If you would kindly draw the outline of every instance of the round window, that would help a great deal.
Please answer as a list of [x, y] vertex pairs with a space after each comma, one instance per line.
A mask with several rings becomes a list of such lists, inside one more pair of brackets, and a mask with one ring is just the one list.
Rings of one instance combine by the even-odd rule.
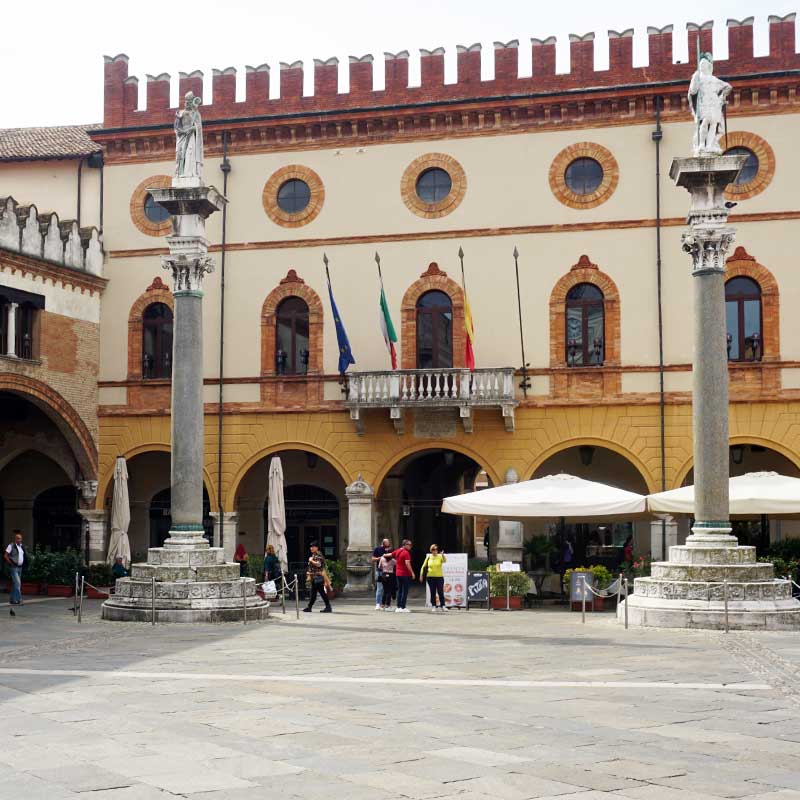
[[431, 204], [440, 202], [446, 198], [450, 193], [452, 186], [452, 179], [446, 170], [435, 167], [423, 171], [418, 177], [416, 183], [416, 192], [419, 199], [426, 203]]
[[745, 163], [735, 181], [735, 185], [743, 185], [751, 182], [757, 176], [759, 168], [759, 160], [757, 155], [747, 147], [737, 146], [729, 149], [725, 151], [725, 155], [743, 155], [748, 157]]
[[144, 209], [145, 215], [150, 222], [157, 224], [164, 222], [171, 217], [169, 213], [164, 207], [160, 205], [153, 199], [152, 195], [148, 193], [145, 198], [144, 205]]
[[596, 191], [602, 183], [604, 175], [602, 165], [593, 158], [583, 157], [573, 160], [567, 167], [564, 174], [564, 180], [568, 189], [577, 195], [589, 195]]
[[288, 214], [295, 214], [303, 211], [309, 204], [311, 197], [311, 191], [309, 185], [304, 181], [300, 179], [291, 179], [284, 182], [277, 191], [277, 203], [280, 209]]

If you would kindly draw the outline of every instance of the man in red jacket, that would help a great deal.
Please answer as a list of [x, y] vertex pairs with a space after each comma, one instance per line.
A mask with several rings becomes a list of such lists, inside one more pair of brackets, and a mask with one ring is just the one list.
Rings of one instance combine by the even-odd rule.
[[396, 562], [397, 596], [397, 606], [394, 613], [409, 613], [410, 610], [406, 608], [406, 603], [411, 583], [416, 577], [411, 561], [411, 557], [410, 553], [412, 546], [411, 540], [404, 539], [401, 548], [397, 549], [393, 554]]

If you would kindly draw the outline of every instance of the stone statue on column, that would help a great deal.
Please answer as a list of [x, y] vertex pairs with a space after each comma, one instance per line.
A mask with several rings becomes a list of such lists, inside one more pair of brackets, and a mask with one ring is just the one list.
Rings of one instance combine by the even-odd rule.
[[692, 77], [688, 93], [689, 103], [692, 109], [695, 121], [695, 127], [693, 137], [693, 153], [697, 158], [723, 154], [719, 141], [724, 129], [724, 109], [728, 95], [732, 89], [731, 85], [713, 75], [713, 57], [707, 52], [700, 55], [697, 69]]
[[184, 108], [177, 111], [174, 123], [174, 129], [176, 137], [176, 164], [175, 173], [176, 185], [182, 185], [178, 181], [184, 180], [184, 186], [202, 183], [203, 146], [202, 120], [198, 109], [202, 102], [201, 98], [195, 96], [192, 91], [188, 91], [185, 96], [185, 103]]

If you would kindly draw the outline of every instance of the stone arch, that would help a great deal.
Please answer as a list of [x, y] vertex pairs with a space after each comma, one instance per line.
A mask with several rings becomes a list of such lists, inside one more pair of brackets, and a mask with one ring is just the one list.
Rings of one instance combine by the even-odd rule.
[[627, 460], [636, 470], [640, 475], [650, 493], [658, 491], [656, 479], [636, 453], [614, 441], [595, 437], [576, 437], [570, 439], [562, 440], [541, 452], [524, 473], [522, 480], [530, 480], [537, 470], [551, 457], [565, 450], [586, 445], [602, 448], [613, 452]]
[[155, 277], [144, 293], [137, 298], [130, 309], [128, 325], [128, 380], [138, 380], [142, 378], [142, 337], [143, 315], [146, 308], [155, 303], [162, 303], [166, 305], [174, 312], [174, 304], [172, 292], [163, 282], [160, 277]]
[[401, 306], [401, 369], [416, 369], [416, 308], [418, 299], [427, 292], [435, 290], [442, 291], [450, 297], [453, 313], [453, 368], [463, 368], [465, 364], [465, 326], [464, 295], [462, 287], [441, 270], [436, 262], [431, 262], [427, 270], [405, 291]]
[[476, 451], [457, 442], [447, 441], [429, 440], [411, 446], [393, 454], [376, 475], [372, 487], [376, 498], [385, 478], [398, 463], [410, 456], [432, 450], [451, 450], [470, 458], [486, 472], [494, 486], [502, 485], [503, 479], [488, 459]]
[[779, 290], [777, 281], [768, 269], [756, 261], [754, 257], [748, 254], [744, 247], [739, 246], [726, 262], [725, 282], [739, 276], [751, 278], [759, 285], [761, 292], [762, 322], [762, 361], [780, 361], [780, 323]]
[[0, 391], [7, 391], [20, 396], [34, 404], [51, 419], [64, 436], [71, 448], [84, 478], [88, 480], [95, 480], [98, 470], [98, 452], [93, 438], [87, 426], [74, 408], [56, 391], [40, 381], [26, 376], [9, 373], [0, 373]]
[[595, 285], [602, 291], [604, 298], [604, 366], [616, 367], [620, 365], [621, 359], [620, 302], [619, 290], [611, 277], [592, 263], [587, 255], [581, 255], [577, 263], [571, 267], [570, 271], [559, 279], [552, 290], [549, 303], [550, 315], [550, 367], [555, 368], [566, 366], [566, 300], [568, 292], [575, 286], [584, 283]]
[[[139, 455], [150, 452], [158, 452], [171, 453], [170, 443], [164, 442], [149, 442], [137, 445], [117, 454], [123, 457], [128, 461]], [[112, 460], [108, 471], [100, 478], [96, 501], [96, 506], [98, 510], [103, 508], [105, 499], [113, 479], [114, 460]], [[204, 464], [203, 471], [204, 487], [208, 494], [212, 511], [218, 511], [216, 485], [207, 467]]]
[[297, 450], [314, 454], [325, 460], [340, 476], [347, 487], [355, 479], [338, 458], [328, 451], [306, 442], [288, 441], [282, 441], [252, 454], [238, 469], [230, 484], [224, 500], [224, 507], [229, 510], [235, 508], [236, 499], [241, 482], [253, 466], [269, 456], [282, 451], [291, 450]]
[[267, 296], [263, 304], [261, 314], [261, 375], [275, 375], [276, 339], [276, 315], [278, 307], [283, 300], [292, 296], [300, 298], [309, 306], [309, 356], [308, 375], [318, 375], [323, 373], [323, 306], [318, 294], [299, 277], [294, 269], [289, 269], [286, 276]]

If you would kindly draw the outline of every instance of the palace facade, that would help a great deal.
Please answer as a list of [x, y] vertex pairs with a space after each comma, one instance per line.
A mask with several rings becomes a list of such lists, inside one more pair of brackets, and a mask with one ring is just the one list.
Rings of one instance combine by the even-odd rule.
[[[609, 70], [594, 69], [594, 35], [570, 37], [570, 73], [555, 73], [555, 39], [494, 43], [494, 79], [481, 80], [481, 46], [458, 48], [456, 84], [444, 84], [444, 51], [421, 51], [421, 86], [408, 86], [409, 53], [385, 54], [385, 89], [375, 91], [372, 56], [349, 59], [349, 91], [340, 93], [338, 60], [314, 61], [314, 95], [303, 96], [303, 64], [248, 67], [241, 100], [234, 69], [215, 70], [204, 106], [205, 180], [224, 192], [230, 202], [208, 227], [217, 270], [205, 280], [205, 501], [208, 532], [230, 550], [241, 540], [251, 553], [264, 548], [268, 459], [280, 454], [285, 474], [290, 559], [300, 560], [309, 540], [320, 538], [327, 553], [356, 566], [376, 538], [408, 536], [482, 554], [485, 522], [439, 516], [442, 496], [563, 471], [645, 493], [691, 481], [692, 278], [681, 242], [687, 200], [667, 176], [671, 160], [689, 152], [692, 123], [686, 93], [693, 65], [673, 62], [673, 29], [650, 29], [648, 66], [632, 65], [632, 31], [609, 32]], [[105, 61], [104, 120], [95, 126], [0, 131], [0, 406], [0, 522], [4, 538], [17, 526], [38, 544], [83, 546], [92, 561], [105, 556], [114, 459], [121, 454], [129, 464], [134, 559], [162, 541], [169, 527], [169, 464], [172, 297], [161, 263], [171, 222], [147, 190], [169, 184], [174, 158], [170, 75], [148, 76], [144, 108], [125, 55]], [[792, 230], [800, 216], [795, 189], [800, 75], [793, 16], [769, 19], [769, 54], [753, 56], [752, 20], [728, 21], [729, 59], [716, 61], [715, 73], [733, 84], [724, 147], [749, 157], [729, 196], [738, 240], [728, 262], [731, 474], [766, 468], [800, 476], [800, 318], [792, 308], [800, 290]], [[638, 554], [654, 553], [686, 534], [686, 523], [577, 526], [573, 531], [579, 558], [611, 558], [632, 530]], [[494, 555], [521, 559], [524, 540], [548, 525], [503, 523], [491, 530]], [[398, 341], [395, 372], [381, 332], [376, 252]], [[323, 258], [355, 360], [343, 377]], [[791, 522], [742, 521], [742, 536], [793, 536]], [[689, 52], [711, 49], [711, 24], [688, 26]], [[203, 95], [203, 74], [180, 73], [176, 92]], [[475, 370], [467, 368], [468, 310], [474, 324]], [[518, 77], [522, 59], [532, 64], [532, 77]], [[270, 99], [269, 82], [278, 80], [280, 98]]]

